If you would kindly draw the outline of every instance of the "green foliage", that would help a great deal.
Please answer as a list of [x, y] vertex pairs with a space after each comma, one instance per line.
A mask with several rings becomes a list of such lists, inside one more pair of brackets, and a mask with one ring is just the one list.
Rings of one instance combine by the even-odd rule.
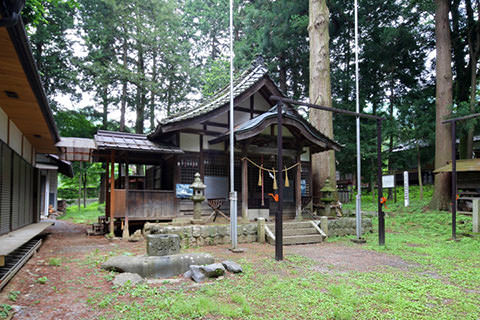
[[79, 211], [77, 204], [73, 204], [68, 206], [66, 212], [63, 216], [59, 217], [58, 219], [71, 221], [72, 222], [82, 224], [90, 224], [98, 221], [98, 216], [104, 215], [105, 209], [103, 204], [98, 204], [98, 201], [90, 204], [84, 209], [82, 205]]
[[10, 291], [8, 295], [8, 299], [11, 301], [16, 302], [17, 299], [21, 292], [19, 291]]
[[13, 309], [10, 305], [6, 304], [0, 304], [0, 319], [7, 319], [7, 316], [8, 318], [10, 314]]
[[45, 276], [41, 277], [40, 277], [36, 279], [36, 282], [40, 284], [46, 284], [48, 280], [49, 279]]
[[61, 258], [50, 258], [48, 264], [50, 266], [61, 266], [61, 260], [62, 262]]

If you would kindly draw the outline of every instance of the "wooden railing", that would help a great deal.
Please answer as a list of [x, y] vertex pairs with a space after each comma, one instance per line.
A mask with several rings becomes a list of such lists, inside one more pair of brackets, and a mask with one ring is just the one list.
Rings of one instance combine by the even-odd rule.
[[128, 212], [128, 219], [139, 220], [173, 219], [179, 215], [176, 204], [174, 191], [154, 190], [134, 190], [114, 189], [115, 194], [114, 197], [115, 201], [114, 208], [114, 216], [117, 218], [124, 218]]

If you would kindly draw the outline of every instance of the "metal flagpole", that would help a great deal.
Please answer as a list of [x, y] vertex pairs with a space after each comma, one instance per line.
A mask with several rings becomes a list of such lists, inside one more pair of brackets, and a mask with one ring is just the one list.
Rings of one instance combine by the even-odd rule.
[[229, 133], [230, 151], [230, 192], [229, 196], [230, 202], [230, 219], [231, 237], [232, 249], [237, 250], [237, 194], [234, 190], [234, 108], [233, 85], [233, 59], [234, 55], [233, 48], [233, 0], [230, 0], [230, 102], [229, 123], [229, 127], [230, 135]]
[[[357, 185], [356, 208], [356, 231], [357, 239], [360, 239], [362, 235], [361, 224], [361, 168], [360, 145], [360, 117], [356, 116], [356, 138], [357, 160]], [[358, 4], [357, 0], [354, 1], [355, 12], [354, 10], [355, 20], [355, 75], [356, 97], [356, 112], [359, 113], [360, 112], [359, 103], [359, 78], [358, 55]]]

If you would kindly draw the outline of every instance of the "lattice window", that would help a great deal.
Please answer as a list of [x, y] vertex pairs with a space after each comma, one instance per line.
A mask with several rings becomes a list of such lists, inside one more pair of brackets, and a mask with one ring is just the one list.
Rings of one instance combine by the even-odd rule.
[[206, 154], [204, 160], [205, 176], [220, 176], [224, 177], [228, 176], [228, 158], [223, 154]]
[[186, 156], [182, 157], [178, 160], [177, 165], [179, 167], [180, 171], [180, 183], [185, 184], [190, 184], [193, 182], [195, 173], [199, 172], [199, 158], [200, 157], [191, 155], [192, 156]]

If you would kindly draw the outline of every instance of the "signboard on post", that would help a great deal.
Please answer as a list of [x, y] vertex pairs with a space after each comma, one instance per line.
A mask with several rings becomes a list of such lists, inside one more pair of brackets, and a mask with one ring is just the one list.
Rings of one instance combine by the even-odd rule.
[[404, 171], [404, 206], [407, 207], [409, 206], [409, 176], [408, 171]]
[[395, 176], [393, 175], [384, 175], [386, 176], [382, 176], [382, 182], [383, 188], [394, 188], [395, 186]]

